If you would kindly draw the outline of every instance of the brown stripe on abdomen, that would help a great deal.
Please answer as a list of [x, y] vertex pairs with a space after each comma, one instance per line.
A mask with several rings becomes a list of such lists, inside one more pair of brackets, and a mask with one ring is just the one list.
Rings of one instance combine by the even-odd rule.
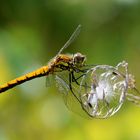
[[1, 93], [12, 88], [25, 82], [31, 80], [35, 78], [44, 76], [49, 74], [50, 70], [48, 67], [49, 66], [45, 66], [41, 67], [41, 68], [27, 74], [17, 78], [6, 83], [0, 86], [0, 93]]

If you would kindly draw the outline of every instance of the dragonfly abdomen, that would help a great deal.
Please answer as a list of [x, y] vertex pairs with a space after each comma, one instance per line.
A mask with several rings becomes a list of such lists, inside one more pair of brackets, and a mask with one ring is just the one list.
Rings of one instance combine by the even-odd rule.
[[49, 74], [50, 70], [48, 66], [44, 66], [36, 70], [25, 75], [19, 77], [4, 84], [0, 86], [0, 93], [1, 93], [12, 88], [25, 82], [35, 78], [44, 76]]

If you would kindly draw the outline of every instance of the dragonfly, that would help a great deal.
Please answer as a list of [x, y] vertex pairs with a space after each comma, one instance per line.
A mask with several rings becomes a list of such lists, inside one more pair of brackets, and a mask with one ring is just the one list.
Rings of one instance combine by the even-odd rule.
[[69, 71], [69, 75], [70, 77], [69, 79], [74, 77], [73, 73], [76, 72], [82, 72], [81, 68], [84, 66], [85, 60], [86, 59], [85, 55], [81, 54], [82, 53], [77, 53], [73, 55], [68, 55], [62, 54], [63, 50], [67, 48], [74, 40], [78, 35], [81, 29], [81, 25], [78, 25], [78, 26], [69, 39], [59, 51], [56, 56], [52, 59], [50, 61], [47, 66], [42, 66], [42, 67], [36, 70], [19, 77], [4, 84], [0, 86], [0, 93], [2, 93], [10, 89], [27, 81], [40, 77], [44, 76], [48, 76], [52, 74], [61, 72], [65, 71]]
[[[75, 40], [75, 39], [79, 34], [81, 29], [81, 25], [78, 25], [78, 26], [72, 34], [68, 40], [53, 59], [50, 60], [46, 66], [42, 66], [42, 67], [34, 71], [28, 73], [12, 80], [2, 85], [0, 85], [0, 93], [4, 93], [4, 92], [21, 84], [31, 80], [37, 78], [45, 76], [49, 78], [49, 77], [54, 76], [56, 81], [59, 88], [61, 88], [61, 92], [65, 91], [64, 92], [64, 96], [68, 99], [69, 97], [69, 99], [72, 97], [68, 96], [69, 89], [71, 91], [72, 95], [77, 102], [78, 100], [78, 103], [82, 103], [81, 102], [79, 98], [76, 94], [79, 91], [76, 91], [80, 85], [78, 81], [83, 75], [83, 73], [87, 70], [88, 66], [86, 65], [85, 64], [86, 56], [80, 53], [76, 53], [72, 55], [64, 54], [61, 53]], [[78, 73], [78, 77], [74, 76]], [[64, 75], [68, 75], [65, 77], [64, 79]], [[66, 101], [67, 103], [66, 102], [67, 106], [68, 101]]]
[[[8, 90], [28, 81], [37, 78], [45, 76], [48, 81], [50, 77], [53, 77], [59, 90], [63, 95], [66, 106], [71, 110], [81, 115], [81, 113], [91, 118], [99, 118], [101, 119], [109, 117], [113, 115], [120, 109], [126, 98], [130, 101], [136, 104], [140, 105], [140, 94], [135, 85], [135, 80], [132, 75], [128, 73], [128, 63], [124, 62], [119, 63], [118, 65], [114, 67], [109, 65], [97, 65], [93, 64], [89, 65], [86, 64], [86, 56], [80, 53], [79, 52], [71, 55], [67, 54], [61, 54], [75, 39], [79, 34], [81, 29], [81, 25], [78, 26], [64, 45], [59, 51], [56, 56], [49, 61], [47, 65], [40, 68], [36, 70], [14, 79], [0, 86], [0, 93], [3, 93]], [[138, 95], [128, 93], [129, 89], [131, 91], [135, 91]]]
[[[77, 103], [78, 101], [78, 104], [82, 104], [78, 94], [78, 90], [80, 86], [79, 80], [84, 74], [87, 69], [93, 65], [87, 65], [85, 64], [86, 58], [86, 56], [80, 53], [79, 52], [71, 55], [67, 54], [62, 54], [62, 53], [75, 39], [79, 34], [81, 29], [81, 25], [78, 25], [77, 27], [68, 40], [59, 51], [55, 57], [49, 61], [47, 65], [42, 67], [38, 69], [21, 76], [10, 81], [2, 85], [0, 85], [0, 93], [4, 93], [4, 92], [21, 84], [31, 80], [37, 78], [45, 76], [47, 80], [47, 84], [50, 78], [51, 79], [50, 77], [56, 78], [52, 80], [55, 80], [59, 89], [64, 95], [65, 104], [66, 104], [69, 109], [70, 109], [72, 104], [71, 101], [73, 100]], [[69, 93], [70, 91], [71, 93], [71, 94]]]

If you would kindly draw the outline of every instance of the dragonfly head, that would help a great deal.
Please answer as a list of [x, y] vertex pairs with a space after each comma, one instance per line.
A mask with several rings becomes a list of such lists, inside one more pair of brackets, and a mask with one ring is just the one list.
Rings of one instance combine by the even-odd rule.
[[86, 58], [86, 56], [81, 54], [82, 53], [76, 53], [75, 55], [74, 53], [73, 60], [73, 64], [77, 67], [82, 67], [84, 65]]

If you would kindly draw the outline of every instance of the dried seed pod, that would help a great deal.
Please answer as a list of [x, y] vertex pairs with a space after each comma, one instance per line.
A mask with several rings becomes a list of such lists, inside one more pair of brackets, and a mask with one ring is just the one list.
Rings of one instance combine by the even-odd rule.
[[84, 76], [82, 78], [80, 86], [80, 92], [79, 92], [81, 99], [82, 107], [91, 117], [100, 118], [106, 118], [111, 116], [115, 114], [121, 107], [124, 102], [126, 95], [134, 101], [135, 99], [139, 100], [140, 98], [140, 97], [136, 97], [131, 95], [132, 94], [127, 93], [128, 89], [133, 89], [135, 86], [135, 81], [133, 76], [129, 74], [128, 73], [128, 64], [124, 61], [120, 63], [115, 67], [107, 65], [98, 65], [88, 70]]

